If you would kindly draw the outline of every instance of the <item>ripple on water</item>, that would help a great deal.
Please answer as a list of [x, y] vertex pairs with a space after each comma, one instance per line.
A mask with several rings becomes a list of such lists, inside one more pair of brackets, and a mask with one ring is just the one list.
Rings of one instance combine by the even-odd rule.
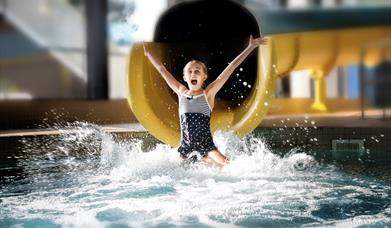
[[[141, 141], [117, 141], [109, 134], [103, 132], [99, 127], [86, 124], [78, 126], [77, 130], [52, 139], [50, 146], [32, 142], [28, 146], [29, 157], [20, 164], [24, 167], [25, 179], [1, 187], [0, 226], [54, 227], [61, 226], [88, 227], [169, 226], [181, 226], [192, 225], [217, 227], [242, 226], [246, 227], [295, 226], [358, 226], [362, 225], [379, 226], [390, 225], [391, 188], [389, 183], [365, 176], [353, 176], [339, 171], [334, 167], [317, 163], [313, 157], [296, 149], [282, 157], [272, 153], [262, 139], [251, 137], [241, 139], [229, 133], [219, 132], [215, 134], [216, 144], [222, 152], [231, 158], [231, 163], [221, 170], [199, 164], [188, 167], [182, 166], [176, 151], [163, 143], [151, 151], [145, 152]], [[82, 158], [78, 157], [83, 150]]]

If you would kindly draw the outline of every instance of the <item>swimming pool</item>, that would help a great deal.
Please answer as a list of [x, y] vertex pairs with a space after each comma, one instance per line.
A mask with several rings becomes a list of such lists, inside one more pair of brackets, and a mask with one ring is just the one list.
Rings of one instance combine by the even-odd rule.
[[251, 136], [240, 139], [228, 133], [219, 132], [215, 134], [215, 141], [219, 148], [231, 158], [231, 163], [221, 171], [201, 164], [182, 166], [175, 150], [161, 143], [147, 152], [142, 140], [118, 140], [114, 136], [91, 124], [81, 123], [72, 126], [72, 131], [66, 128], [62, 129], [63, 134], [38, 140], [32, 138], [23, 141], [24, 156], [13, 158], [14, 165], [3, 166], [2, 169], [17, 170], [18, 175], [11, 174], [3, 176], [0, 188], [0, 227], [128, 227], [151, 226], [169, 227], [176, 226], [225, 227], [288, 227], [292, 226], [321, 227], [335, 226], [346, 227], [384, 227], [391, 226], [391, 185], [389, 181], [372, 175], [348, 172], [336, 165], [318, 162], [314, 157], [296, 149], [282, 156], [277, 155], [267, 147], [267, 140]]

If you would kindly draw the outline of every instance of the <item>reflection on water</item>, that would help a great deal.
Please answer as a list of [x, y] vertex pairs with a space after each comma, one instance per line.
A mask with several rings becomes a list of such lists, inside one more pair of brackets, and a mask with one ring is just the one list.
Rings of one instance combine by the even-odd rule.
[[191, 166], [183, 166], [175, 150], [166, 145], [158, 144], [152, 151], [143, 151], [143, 142], [139, 140], [118, 141], [95, 125], [78, 123], [62, 128], [64, 135], [49, 137], [44, 141], [29, 140], [24, 142], [25, 158], [18, 161], [18, 167], [23, 169], [23, 178], [10, 178], [0, 186], [0, 227], [21, 226], [47, 227], [68, 226], [82, 227], [147, 226], [180, 226], [193, 225], [219, 227], [231, 227], [310, 226], [335, 226], [346, 227], [366, 225], [383, 227], [391, 225], [391, 188], [390, 183], [376, 178], [343, 172], [335, 166], [320, 164], [311, 156], [296, 150], [282, 157], [274, 154], [268, 149], [264, 141], [250, 136], [244, 139], [237, 138], [231, 134], [220, 132], [215, 134], [215, 140], [218, 147], [231, 158], [231, 163], [222, 170], [215, 169], [199, 163]]

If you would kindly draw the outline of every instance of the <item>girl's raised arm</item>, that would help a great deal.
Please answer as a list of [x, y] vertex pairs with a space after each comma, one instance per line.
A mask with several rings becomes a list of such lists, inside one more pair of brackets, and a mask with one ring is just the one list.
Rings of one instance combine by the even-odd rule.
[[182, 92], [186, 90], [186, 87], [176, 80], [174, 76], [167, 70], [163, 64], [150, 53], [146, 46], [144, 42], [143, 41], [144, 55], [148, 57], [148, 58], [152, 64], [157, 70], [172, 90], [179, 95]]
[[267, 39], [262, 37], [260, 37], [253, 39], [252, 34], [250, 37], [248, 46], [228, 65], [216, 79], [216, 80], [211, 83], [206, 89], [206, 93], [210, 96], [214, 97], [217, 93], [223, 86], [233, 72], [246, 58], [255, 48], [262, 44], [266, 44], [267, 43]]

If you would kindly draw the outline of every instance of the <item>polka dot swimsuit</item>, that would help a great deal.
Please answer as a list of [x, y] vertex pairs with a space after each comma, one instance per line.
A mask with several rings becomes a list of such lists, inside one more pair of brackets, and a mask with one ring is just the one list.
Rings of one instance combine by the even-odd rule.
[[181, 140], [178, 152], [184, 157], [190, 158], [194, 152], [198, 153], [202, 156], [206, 156], [209, 151], [216, 149], [216, 147], [213, 142], [212, 136], [210, 130], [210, 121], [211, 109], [206, 97], [205, 92], [201, 94], [196, 96], [191, 96], [183, 94], [180, 95], [179, 106], [180, 121], [181, 131]]

